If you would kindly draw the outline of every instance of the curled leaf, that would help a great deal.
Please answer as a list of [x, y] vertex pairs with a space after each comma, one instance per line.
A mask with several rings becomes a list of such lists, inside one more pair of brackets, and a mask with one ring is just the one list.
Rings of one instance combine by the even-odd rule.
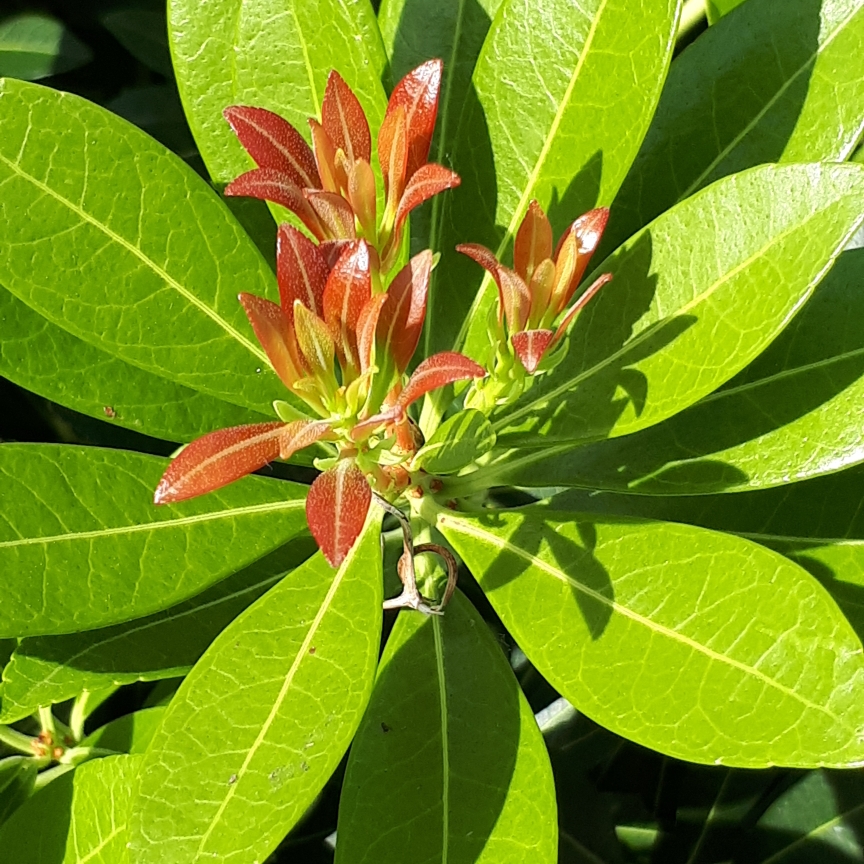
[[394, 235], [398, 235], [402, 225], [410, 212], [425, 201], [437, 194], [448, 189], [457, 187], [461, 181], [458, 174], [440, 165], [432, 163], [427, 163], [419, 168], [409, 180], [401, 197], [396, 214], [394, 226]]
[[404, 410], [412, 403], [427, 393], [456, 381], [484, 377], [487, 373], [478, 363], [457, 352], [440, 352], [422, 361], [415, 370], [398, 399], [398, 406]]
[[285, 424], [277, 421], [221, 429], [205, 435], [191, 442], [171, 463], [159, 482], [154, 494], [154, 504], [175, 503], [213, 491], [255, 471], [280, 456], [280, 437]]
[[310, 488], [306, 502], [307, 521], [312, 534], [331, 567], [339, 567], [363, 529], [371, 501], [371, 488], [363, 473], [352, 460], [342, 460], [337, 465], [317, 477]]
[[354, 239], [356, 235], [354, 212], [346, 200], [340, 195], [326, 191], [314, 190], [304, 190], [304, 195], [321, 223], [325, 227], [327, 239]]

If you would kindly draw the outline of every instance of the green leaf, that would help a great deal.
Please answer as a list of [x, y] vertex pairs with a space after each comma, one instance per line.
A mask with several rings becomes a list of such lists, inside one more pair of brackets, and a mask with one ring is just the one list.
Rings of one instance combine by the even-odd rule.
[[815, 771], [805, 775], [776, 799], [761, 817], [748, 841], [750, 860], [773, 864], [811, 864], [815, 862], [839, 862], [861, 860], [862, 846], [860, 838], [864, 829], [864, 780], [860, 772], [837, 772]]
[[862, 218], [860, 204], [864, 189], [864, 172], [859, 166], [814, 164], [795, 166], [764, 166], [722, 180], [659, 217], [598, 268], [616, 277], [575, 321], [567, 358], [492, 424], [500, 444], [538, 445], [620, 436], [660, 422], [707, 395], [753, 360], [778, 334], [807, 299]]
[[657, 111], [641, 150], [613, 206], [604, 248], [611, 249], [661, 212], [719, 178], [765, 162], [797, 162], [847, 159], [860, 136], [864, 115], [864, 0], [749, 0], [740, 9], [703, 33], [672, 65]]
[[0, 607], [0, 637], [78, 632], [142, 616], [177, 604], [307, 530], [303, 509], [306, 486], [251, 476], [198, 499], [159, 507], [152, 505], [153, 492], [169, 461], [128, 452], [56, 445], [0, 445], [0, 568], [4, 581], [4, 599]]
[[34, 759], [24, 756], [10, 756], [0, 760], [0, 826], [32, 795], [37, 775], [37, 766]]
[[81, 746], [112, 750], [118, 753], [143, 754], [147, 749], [153, 737], [160, 725], [167, 709], [163, 706], [142, 709], [120, 717], [99, 728], [82, 741]]
[[436, 523], [470, 568], [516, 641], [548, 681], [579, 710], [618, 734], [679, 759], [744, 767], [850, 765], [864, 760], [864, 666], [859, 639], [823, 588], [799, 567], [758, 544], [684, 525], [641, 523], [535, 508], [470, 517], [440, 511]]
[[125, 860], [126, 828], [130, 786], [140, 766], [140, 757], [123, 755], [90, 761], [54, 780], [18, 810], [0, 829], [0, 848], [8, 861], [18, 864], [115, 864]]
[[470, 603], [457, 591], [442, 617], [401, 613], [389, 638], [370, 703], [352, 747], [340, 803], [336, 862], [394, 864], [410, 861], [447, 862], [451, 864], [524, 862], [553, 862], [557, 860], [557, 827], [554, 788], [548, 756], [531, 710], [496, 640]]
[[71, 70], [90, 62], [92, 54], [89, 48], [66, 29], [60, 21], [47, 15], [23, 13], [0, 22], [0, 77], [7, 76], [28, 80], [34, 80]]
[[482, 413], [475, 409], [467, 409], [460, 412], [442, 423], [430, 439], [420, 450], [415, 458], [414, 465], [423, 469], [432, 474], [446, 474], [455, 472], [470, 464], [492, 448], [495, 443], [495, 435], [488, 421]]
[[173, 75], [170, 52], [168, 42], [164, 8], [149, 8], [142, 6], [128, 5], [112, 9], [100, 15], [99, 19], [102, 24], [132, 56], [149, 68], [170, 79]]
[[183, 864], [214, 859], [224, 862], [263, 860], [308, 808], [341, 759], [359, 723], [371, 690], [378, 656], [382, 600], [378, 518], [374, 516], [338, 571], [333, 571], [319, 553], [257, 601], [222, 632], [182, 684], [146, 754], [136, 791], [129, 854], [133, 863]]
[[161, 84], [125, 88], [106, 105], [107, 108], [142, 129], [182, 158], [193, 164], [197, 156], [197, 149], [190, 132], [176, 88], [173, 84]]
[[769, 487], [833, 472], [864, 460], [861, 430], [864, 420], [864, 339], [856, 323], [864, 318], [864, 248], [842, 252], [836, 264], [786, 330], [752, 364], [724, 387], [672, 418], [638, 433], [572, 450], [553, 451], [507, 475], [510, 483], [527, 486], [575, 485], [595, 489], [615, 489], [643, 494], [692, 494]]
[[[392, 81], [398, 81], [409, 71], [429, 59], [442, 58], [444, 66], [437, 122], [429, 160], [451, 166], [452, 149], [465, 101], [473, 96], [471, 77], [483, 42], [502, 0], [477, 0], [473, 3], [462, 0], [439, 0], [433, 3], [415, 2], [411, 0], [382, 0], [378, 21], [390, 65]], [[427, 248], [438, 251], [445, 196], [437, 195], [426, 205], [411, 213], [412, 247], [417, 251]]]
[[271, 109], [285, 116], [302, 134], [307, 134], [307, 116], [318, 116], [327, 76], [336, 67], [367, 110], [374, 131], [380, 123], [386, 102], [380, 81], [387, 63], [373, 10], [367, 0], [266, 0], [247, 5], [237, 0], [220, 0], [202, 5], [198, 0], [171, 0], [169, 7], [169, 33], [179, 90], [197, 145], [214, 181], [223, 185], [253, 165], [222, 117], [223, 108], [235, 104], [249, 104]]
[[236, 298], [239, 289], [276, 296], [275, 278], [250, 239], [203, 180], [184, 163], [152, 139], [109, 112], [75, 96], [8, 79], [0, 84], [0, 123], [4, 131], [0, 145], [0, 283], [49, 320], [120, 359], [181, 384], [265, 413], [285, 389], [270, 367]]
[[436, 241], [443, 258], [433, 274], [426, 325], [425, 354], [463, 344], [467, 354], [479, 358], [488, 348], [486, 317], [495, 295], [494, 285], [473, 262], [453, 251], [456, 243], [480, 242], [503, 254], [533, 197], [547, 210], [557, 232], [593, 206], [611, 203], [639, 147], [658, 100], [673, 46], [679, 3], [675, 0], [642, 0], [638, 15], [628, 0], [589, 0], [579, 4], [564, 0], [507, 0], [500, 5], [476, 64], [453, 144], [452, 167], [461, 175], [463, 185], [443, 198], [440, 235]]
[[3, 674], [3, 700], [0, 722], [9, 723], [30, 715], [40, 706], [59, 703], [84, 690], [92, 691], [114, 685], [176, 677], [186, 674], [222, 630], [255, 600], [315, 551], [314, 541], [305, 535], [278, 549], [188, 601], [145, 618], [106, 628], [61, 636], [32, 637], [21, 640]]
[[707, 0], [706, 6], [707, 16], [709, 24], [714, 24], [721, 18], [743, 2], [745, 0]]
[[177, 442], [186, 442], [215, 429], [252, 422], [265, 422], [273, 419], [185, 387], [132, 365], [76, 337], [44, 318], [4, 289], [0, 288], [0, 374], [19, 385], [78, 412], [103, 419], [144, 434]]

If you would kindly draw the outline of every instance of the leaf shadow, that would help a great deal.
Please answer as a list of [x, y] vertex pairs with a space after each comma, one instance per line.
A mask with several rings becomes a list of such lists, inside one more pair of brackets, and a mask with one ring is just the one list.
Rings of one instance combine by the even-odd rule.
[[[601, 638], [611, 618], [615, 599], [614, 590], [609, 573], [593, 554], [597, 542], [596, 521], [587, 516], [573, 520], [582, 545], [560, 534], [553, 523], [541, 519], [537, 520], [524, 519], [508, 540], [508, 545], [521, 551], [517, 555], [503, 548], [482, 575], [482, 587], [485, 593], [493, 592], [516, 579], [528, 570], [531, 559], [547, 551], [557, 566], [571, 577], [570, 593], [585, 623], [590, 638], [595, 641]], [[490, 528], [502, 525], [502, 520], [493, 512], [483, 514], [478, 518], [481, 524]]]

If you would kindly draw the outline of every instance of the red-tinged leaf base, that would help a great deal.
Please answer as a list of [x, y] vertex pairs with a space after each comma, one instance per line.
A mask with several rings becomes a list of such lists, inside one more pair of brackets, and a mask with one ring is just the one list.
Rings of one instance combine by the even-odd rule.
[[371, 501], [372, 491], [362, 471], [351, 460], [343, 460], [335, 467], [322, 474], [313, 482], [306, 500], [306, 515], [310, 529], [323, 554], [332, 567], [339, 567], [362, 531]]
[[154, 494], [154, 503], [159, 504], [179, 502], [217, 489], [253, 472], [279, 457], [281, 435], [285, 425], [282, 421], [226, 428], [205, 435], [190, 443], [172, 462], [161, 479]]

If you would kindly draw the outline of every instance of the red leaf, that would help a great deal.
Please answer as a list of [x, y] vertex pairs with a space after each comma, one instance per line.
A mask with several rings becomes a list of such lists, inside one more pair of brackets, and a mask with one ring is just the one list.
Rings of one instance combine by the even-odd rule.
[[352, 440], [356, 441], [360, 441], [369, 435], [382, 425], [398, 422], [404, 415], [404, 410], [399, 406], [391, 406], [378, 413], [355, 424], [350, 433]]
[[308, 309], [316, 313], [320, 318], [323, 314], [323, 296], [329, 268], [320, 248], [299, 231], [286, 223], [279, 225], [277, 236], [277, 277], [282, 307], [288, 318], [289, 322], [293, 322], [293, 313], [294, 301], [298, 300]]
[[335, 265], [343, 253], [345, 248], [354, 241], [339, 239], [337, 240], [330, 240], [322, 241], [318, 246], [323, 256], [328, 268], [328, 273]]
[[244, 292], [237, 296], [245, 311], [259, 342], [264, 349], [275, 371], [285, 385], [290, 389], [299, 376], [301, 364], [296, 348], [290, 323], [288, 318], [280, 306], [264, 298]]
[[605, 208], [598, 208], [587, 213], [575, 220], [559, 241], [555, 254], [556, 270], [556, 284], [553, 294], [553, 302], [556, 314], [560, 313], [569, 302], [588, 265], [593, 253], [599, 244], [609, 216], [609, 210]]
[[391, 355], [400, 375], [405, 371], [416, 348], [422, 331], [426, 310], [428, 288], [433, 259], [431, 251], [425, 250], [412, 258], [393, 280], [388, 289], [378, 324], [377, 339], [383, 350]]
[[445, 190], [457, 187], [461, 181], [459, 175], [442, 166], [432, 163], [427, 163], [419, 168], [411, 177], [406, 186], [398, 206], [394, 226], [394, 235], [398, 235], [402, 224], [412, 210], [436, 194]]
[[603, 274], [586, 289], [568, 311], [565, 317], [559, 325], [555, 333], [554, 342], [557, 342], [563, 335], [576, 315], [603, 286], [612, 280], [614, 274]]
[[366, 115], [352, 90], [334, 69], [329, 75], [322, 105], [322, 120], [323, 126], [334, 145], [342, 149], [351, 164], [362, 158], [368, 163], [371, 157], [371, 136]]
[[273, 169], [261, 168], [245, 173], [230, 183], [224, 190], [225, 196], [246, 196], [269, 201], [279, 204], [297, 215], [315, 237], [323, 240], [326, 236], [326, 230], [300, 188], [287, 179], [285, 175]]
[[327, 233], [327, 239], [354, 239], [356, 235], [354, 212], [346, 200], [337, 194], [325, 191], [311, 190], [304, 190], [304, 194], [319, 220], [325, 226]]
[[346, 179], [344, 172], [336, 165], [336, 148], [323, 126], [314, 119], [310, 117], [308, 121], [311, 131], [315, 158], [321, 180], [320, 187], [327, 191], [337, 194], [345, 187]]
[[437, 59], [428, 61], [410, 72], [396, 85], [390, 97], [385, 119], [399, 106], [405, 110], [408, 152], [406, 177], [410, 178], [427, 160], [436, 121], [443, 65], [442, 60]]
[[372, 290], [369, 246], [362, 239], [350, 245], [344, 252], [328, 276], [323, 297], [324, 319], [337, 339], [340, 357], [355, 369], [359, 368], [356, 333], [361, 313], [371, 296]]
[[244, 147], [259, 167], [276, 170], [287, 175], [291, 182], [300, 187], [318, 188], [320, 183], [312, 150], [300, 134], [293, 126], [278, 115], [265, 109], [245, 106], [232, 106], [225, 109], [223, 114]]
[[403, 410], [426, 393], [456, 381], [486, 376], [485, 370], [474, 361], [457, 352], [441, 352], [427, 358], [418, 365], [398, 399], [398, 404]]
[[284, 425], [281, 421], [222, 429], [203, 436], [190, 443], [171, 463], [159, 482], [154, 495], [154, 503], [159, 504], [179, 502], [220, 488], [262, 467], [280, 455], [279, 439]]
[[367, 371], [372, 363], [377, 326], [382, 308], [387, 299], [388, 294], [377, 294], [370, 297], [364, 306], [359, 317], [356, 330], [357, 338], [357, 348], [359, 356], [360, 368], [361, 373]]
[[526, 371], [530, 374], [534, 373], [544, 354], [553, 341], [555, 335], [551, 330], [542, 329], [536, 330], [521, 331], [512, 335], [511, 339], [514, 350]]
[[532, 200], [517, 232], [514, 245], [514, 269], [526, 282], [530, 282], [534, 271], [541, 261], [552, 258], [553, 242], [552, 230], [548, 219], [537, 201]]
[[310, 488], [306, 502], [307, 521], [314, 537], [326, 559], [332, 567], [337, 567], [342, 563], [363, 529], [371, 501], [371, 489], [362, 471], [351, 460], [342, 460], [336, 466], [317, 477]]
[[480, 244], [459, 244], [455, 249], [476, 261], [493, 276], [499, 291], [499, 325], [502, 319], [502, 313], [506, 316], [508, 327], [511, 333], [524, 329], [531, 309], [531, 296], [527, 285], [517, 273], [500, 264], [492, 252]]
[[284, 426], [279, 438], [280, 458], [287, 459], [296, 452], [328, 436], [333, 437], [330, 422], [325, 420], [314, 421], [308, 420], [296, 420]]
[[[556, 267], [551, 259], [545, 258], [538, 263], [533, 272], [529, 287], [531, 302], [529, 317], [529, 324], [533, 327], [539, 327], [545, 315], [549, 311], [555, 285]], [[550, 312], [551, 316], [550, 321], [556, 316]]]
[[386, 200], [385, 205], [390, 211], [394, 212], [405, 185], [408, 153], [405, 111], [401, 106], [392, 112], [388, 109], [379, 131], [378, 140], [378, 156], [384, 182]]

